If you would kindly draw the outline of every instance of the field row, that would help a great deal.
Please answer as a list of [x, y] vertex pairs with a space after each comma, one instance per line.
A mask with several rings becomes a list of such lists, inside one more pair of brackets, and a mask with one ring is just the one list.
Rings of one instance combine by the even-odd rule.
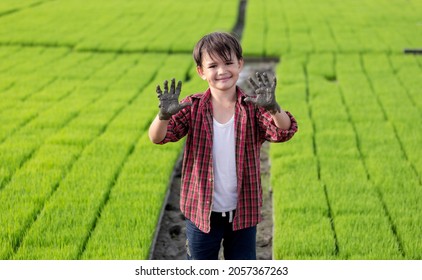
[[4, 16], [10, 14], [39, 5], [51, 1], [55, 1], [53, 0], [43, 0], [45, 1], [39, 0], [23, 0], [19, 1], [9, 0], [2, 0], [0, 4], [0, 16]]
[[68, 47], [80, 50], [103, 51], [134, 51], [191, 52], [195, 42], [205, 34], [215, 30], [230, 30], [235, 24], [237, 13], [238, 0], [174, 1], [170, 0], [156, 1], [140, 1], [134, 0], [122, 1], [114, 0], [108, 1], [56, 0], [37, 5], [0, 18], [0, 44], [7, 45], [35, 45]]
[[[169, 0], [152, 2], [144, 1], [106, 1], [100, 5], [95, 1], [86, 2], [79, 0], [64, 1], [58, 0], [41, 2], [27, 1], [17, 5], [9, 3], [0, 8], [6, 12], [11, 9], [15, 12], [0, 18], [0, 45], [34, 45], [70, 47], [79, 50], [132, 52], [130, 51], [190, 52], [196, 41], [205, 34], [217, 30], [229, 31], [234, 27], [238, 14], [239, 0], [222, 1], [173, 1]], [[287, 0], [248, 0], [247, 4], [245, 28], [243, 34], [243, 45], [246, 55], [261, 55], [278, 56], [288, 52], [301, 53], [310, 53], [339, 52], [343, 53], [358, 52], [362, 53], [375, 52], [401, 53], [405, 48], [419, 48], [422, 43], [422, 32], [420, 28], [420, 11], [422, 7], [420, 1], [387, 0], [367, 1], [358, 1], [348, 0], [339, 2], [334, 0], [319, 2], [308, 0], [291, 1]]]
[[274, 191], [275, 220], [274, 253], [276, 259], [421, 259], [422, 243], [420, 239], [422, 194], [421, 186], [422, 166], [420, 146], [422, 118], [422, 101], [419, 91], [421, 84], [420, 73], [421, 61], [418, 57], [398, 55], [356, 55], [326, 54], [322, 55], [284, 56], [277, 72], [282, 81], [279, 87], [279, 98], [285, 100], [287, 106], [293, 108], [300, 123], [300, 133], [285, 145], [271, 145], [272, 173], [272, 187]]
[[31, 56], [36, 59], [0, 69], [1, 81], [10, 81], [3, 85], [0, 94], [3, 101], [0, 113], [0, 202], [0, 221], [2, 228], [0, 235], [0, 259], [17, 259], [148, 258], [157, 222], [167, 190], [167, 184], [175, 162], [180, 153], [182, 143], [161, 147], [150, 144], [145, 131], [158, 109], [155, 91], [156, 83], [172, 77], [189, 77], [192, 57], [185, 55], [126, 55], [74, 53], [65, 49], [47, 50], [40, 48], [8, 48], [5, 63]]
[[[146, 129], [158, 110], [155, 87], [165, 79], [176, 78], [184, 81], [182, 96], [205, 90], [207, 83], [197, 78], [190, 53], [195, 42], [206, 33], [217, 30], [231, 30], [237, 15], [238, 0], [198, 1], [84, 1], [78, 0], [18, 1], [5, 0], [0, 6], [0, 222], [0, 259], [147, 259], [149, 253], [175, 161], [180, 153], [183, 143], [154, 146], [147, 140]], [[371, 1], [249, 0], [242, 44], [246, 55], [268, 55], [280, 57], [281, 62], [277, 67], [278, 99], [283, 107], [293, 113], [299, 124], [299, 133], [288, 143], [271, 145], [271, 183], [274, 194], [274, 259], [422, 259], [422, 243], [420, 238], [422, 194], [422, 157], [420, 146], [422, 118], [421, 75], [422, 61], [420, 57], [401, 55], [403, 48], [421, 47], [420, 1], [384, 0]]]
[[422, 5], [420, 1], [385, 0], [369, 1], [356, 1], [352, 0], [338, 1], [333, 0], [325, 1], [300, 0], [296, 1], [284, 0], [248, 0], [245, 30], [243, 34], [243, 46], [248, 55], [262, 55], [279, 56], [289, 52], [298, 53], [309, 53], [338, 52], [343, 53], [358, 52], [362, 53], [375, 52], [401, 53], [405, 48], [419, 48], [422, 44], [422, 31], [420, 27], [420, 21]]

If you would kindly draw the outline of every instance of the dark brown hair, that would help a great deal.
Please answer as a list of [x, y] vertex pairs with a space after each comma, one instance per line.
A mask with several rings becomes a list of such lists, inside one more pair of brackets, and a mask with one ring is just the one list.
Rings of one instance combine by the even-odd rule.
[[193, 57], [195, 61], [197, 66], [202, 66], [202, 59], [204, 51], [208, 53], [212, 58], [215, 54], [226, 61], [231, 60], [231, 54], [233, 50], [238, 60], [243, 59], [242, 52], [242, 48], [238, 39], [233, 35], [229, 33], [223, 32], [213, 32], [202, 37], [195, 46], [193, 52]]

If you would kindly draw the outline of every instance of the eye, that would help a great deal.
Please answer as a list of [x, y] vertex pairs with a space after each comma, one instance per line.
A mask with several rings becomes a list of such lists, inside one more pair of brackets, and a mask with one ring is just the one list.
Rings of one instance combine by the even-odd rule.
[[228, 61], [227, 60], [226, 65], [232, 65], [234, 63], [232, 61]]

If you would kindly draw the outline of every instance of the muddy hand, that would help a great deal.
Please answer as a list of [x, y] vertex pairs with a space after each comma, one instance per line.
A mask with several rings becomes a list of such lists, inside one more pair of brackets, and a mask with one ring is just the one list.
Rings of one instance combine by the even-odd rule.
[[174, 77], [171, 81], [170, 91], [168, 87], [168, 82], [166, 79], [164, 82], [164, 93], [161, 89], [159, 85], [158, 85], [156, 90], [159, 101], [159, 109], [160, 107], [159, 116], [159, 120], [170, 120], [171, 116], [175, 114], [181, 110], [185, 107], [191, 105], [191, 103], [183, 103], [179, 104], [178, 99], [180, 95], [182, 84], [181, 80], [178, 83], [176, 88], [175, 85], [175, 80]]
[[271, 84], [266, 73], [261, 74], [257, 72], [256, 76], [258, 83], [254, 81], [251, 77], [247, 78], [249, 83], [253, 89], [255, 94], [254, 96], [250, 96], [245, 99], [245, 101], [250, 102], [258, 106], [263, 108], [268, 111], [272, 114], [274, 114], [281, 111], [280, 107], [276, 101], [275, 94], [276, 82], [276, 76]]

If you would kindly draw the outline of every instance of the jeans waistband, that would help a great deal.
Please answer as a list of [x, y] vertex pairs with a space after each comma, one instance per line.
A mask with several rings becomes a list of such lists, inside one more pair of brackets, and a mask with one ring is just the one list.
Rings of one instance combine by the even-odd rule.
[[235, 215], [236, 210], [234, 210], [236, 209], [224, 212], [218, 212], [212, 211], [212, 215], [217, 216], [217, 217], [228, 218], [230, 223], [233, 221], [234, 213]]

